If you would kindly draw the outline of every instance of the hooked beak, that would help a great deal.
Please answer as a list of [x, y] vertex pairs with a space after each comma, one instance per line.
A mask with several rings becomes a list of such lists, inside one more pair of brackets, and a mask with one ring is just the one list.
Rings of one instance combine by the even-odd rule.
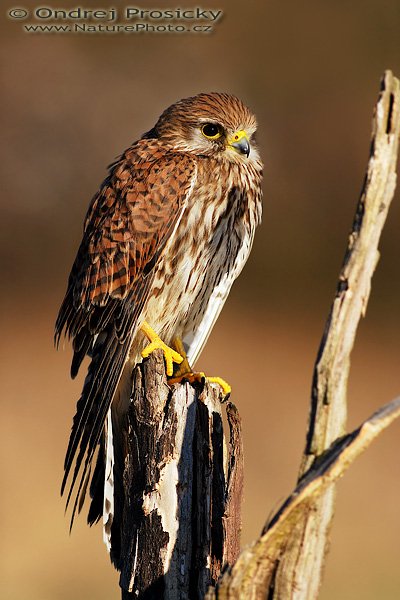
[[239, 130], [232, 135], [228, 140], [228, 146], [240, 154], [244, 154], [247, 158], [250, 153], [250, 144], [248, 139], [247, 134], [244, 130]]

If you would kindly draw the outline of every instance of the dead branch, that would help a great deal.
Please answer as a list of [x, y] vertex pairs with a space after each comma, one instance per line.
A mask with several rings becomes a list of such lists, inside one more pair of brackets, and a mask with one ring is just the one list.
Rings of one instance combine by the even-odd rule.
[[304, 515], [311, 512], [316, 500], [340, 478], [351, 464], [372, 442], [381, 432], [400, 416], [400, 396], [376, 412], [356, 430], [340, 438], [314, 462], [313, 466], [303, 475], [294, 491], [285, 501], [269, 523], [265, 527], [261, 537], [252, 545], [243, 551], [234, 566], [225, 573], [218, 583], [216, 589], [210, 589], [206, 597], [207, 600], [256, 599], [266, 598], [269, 589], [273, 592], [275, 566], [283, 556], [291, 533], [303, 521]]
[[298, 485], [293, 493], [266, 526], [259, 540], [241, 554], [233, 568], [225, 572], [218, 583], [216, 590], [210, 590], [206, 598], [247, 599], [267, 598], [271, 600], [312, 600], [317, 598], [334, 510], [335, 482], [351, 462], [399, 413], [399, 400], [379, 411], [358, 430], [344, 437], [347, 409], [347, 383], [350, 366], [350, 358], [360, 317], [365, 314], [371, 286], [371, 279], [379, 258], [378, 244], [395, 188], [400, 124], [400, 83], [388, 70], [384, 76], [374, 115], [370, 156], [367, 172], [352, 228], [334, 299], [319, 350], [314, 372], [309, 423], [306, 446], [301, 465]]

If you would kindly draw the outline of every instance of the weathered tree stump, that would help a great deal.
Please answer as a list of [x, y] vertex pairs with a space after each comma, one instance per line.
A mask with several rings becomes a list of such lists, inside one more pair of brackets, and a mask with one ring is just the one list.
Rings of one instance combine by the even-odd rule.
[[[168, 600], [204, 598], [207, 588], [217, 582], [223, 564], [233, 564], [239, 554], [241, 520], [240, 511], [243, 482], [243, 458], [239, 416], [234, 405], [230, 401], [225, 402], [219, 386], [187, 383], [168, 386], [162, 355], [157, 353], [136, 367], [134, 373], [134, 392], [129, 412], [125, 443], [125, 465], [123, 481], [121, 548], [116, 561], [121, 571], [120, 583], [123, 599], [130, 598]], [[222, 410], [226, 411], [230, 437], [227, 445], [224, 439]]]

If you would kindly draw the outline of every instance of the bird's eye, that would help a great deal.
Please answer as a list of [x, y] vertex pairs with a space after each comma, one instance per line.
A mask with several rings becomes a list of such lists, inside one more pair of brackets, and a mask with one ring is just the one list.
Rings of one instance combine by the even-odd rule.
[[211, 123], [206, 123], [201, 127], [201, 131], [204, 136], [208, 139], [211, 140], [215, 140], [219, 139], [222, 135], [223, 132], [221, 126]]

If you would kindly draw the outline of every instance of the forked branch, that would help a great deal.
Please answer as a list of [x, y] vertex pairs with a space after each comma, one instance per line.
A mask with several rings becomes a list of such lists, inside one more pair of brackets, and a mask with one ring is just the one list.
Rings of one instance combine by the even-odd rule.
[[365, 314], [371, 286], [371, 279], [379, 258], [378, 244], [395, 188], [400, 125], [400, 83], [388, 70], [383, 77], [380, 93], [374, 114], [370, 155], [367, 171], [351, 232], [335, 295], [320, 346], [314, 371], [309, 422], [306, 445], [301, 464], [298, 485], [264, 529], [259, 539], [249, 548], [243, 551], [234, 566], [223, 574], [215, 589], [209, 590], [207, 598], [242, 599], [267, 598], [271, 600], [313, 600], [318, 596], [330, 528], [334, 512], [335, 483], [349, 465], [387, 425], [399, 416], [400, 400], [396, 400], [379, 411], [354, 432], [344, 436], [347, 411], [347, 383], [350, 366], [350, 358], [360, 317]]

